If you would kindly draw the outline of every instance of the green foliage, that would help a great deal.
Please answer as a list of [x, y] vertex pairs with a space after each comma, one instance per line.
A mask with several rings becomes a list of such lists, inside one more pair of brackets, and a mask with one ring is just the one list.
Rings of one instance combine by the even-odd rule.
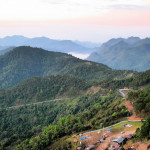
[[[18, 145], [17, 150], [22, 149], [45, 149], [45, 147], [48, 147], [60, 138], [66, 136], [64, 135], [69, 135], [75, 132], [79, 132], [93, 128], [94, 130], [101, 125], [102, 121], [104, 126], [110, 125], [117, 122], [119, 118], [127, 116], [128, 112], [124, 106], [118, 106], [122, 103], [118, 99], [114, 100], [114, 94], [109, 94], [103, 98], [100, 97], [100, 93], [96, 93], [72, 99], [68, 99], [61, 101], [28, 106], [20, 107], [12, 109], [4, 109], [0, 110], [0, 116], [1, 120], [0, 125], [0, 144], [5, 148], [7, 147], [9, 150], [9, 146], [12, 147], [12, 145]], [[113, 112], [118, 112], [118, 116], [112, 117]], [[42, 128], [48, 126], [44, 130]], [[41, 133], [42, 129], [44, 131]]]
[[137, 86], [140, 86], [145, 85], [150, 83], [150, 70], [146, 71], [142, 73], [141, 73], [137, 76], [135, 77], [131, 83], [131, 85], [139, 87]]
[[74, 147], [72, 146], [73, 144], [72, 143], [67, 141], [63, 138], [57, 141], [48, 148], [48, 149], [53, 150], [70, 150]]
[[138, 73], [136, 73], [138, 72], [134, 73], [134, 75], [130, 77], [126, 76], [126, 79], [115, 80], [113, 79], [105, 80], [98, 82], [94, 82], [95, 85], [99, 85], [100, 84], [103, 88], [116, 89], [122, 88], [125, 87], [129, 87], [135, 89], [139, 89], [137, 88], [142, 87], [149, 88], [150, 86], [150, 70], [147, 71]]
[[128, 99], [132, 101], [134, 104], [135, 110], [139, 115], [142, 111], [143, 112], [147, 114], [150, 114], [150, 108], [149, 110], [150, 106], [149, 108], [150, 104], [150, 89], [146, 89], [148, 90], [140, 90], [136, 92], [129, 92], [128, 97]]
[[112, 114], [112, 117], [116, 117], [118, 114], [119, 113], [115, 112]]
[[[120, 118], [130, 115], [125, 106], [121, 105], [122, 101], [116, 98], [116, 88], [128, 85], [133, 79], [124, 80], [133, 71], [125, 71], [113, 70], [104, 65], [86, 61], [78, 59], [69, 55], [61, 53], [49, 52], [38, 48], [24, 47], [19, 47], [1, 57], [0, 62], [0, 84], [4, 87], [10, 87], [23, 80], [25, 80], [19, 84], [9, 89], [0, 89], [0, 119], [1, 117], [0, 126], [0, 149], [10, 149], [12, 148], [18, 150], [31, 150], [54, 149], [52, 148], [61, 149], [68, 149], [72, 147], [71, 143], [60, 141], [60, 138], [68, 135], [86, 130], [95, 129], [100, 127], [102, 122], [104, 127], [120, 121]], [[91, 85], [85, 80], [92, 81], [98, 80], [98, 83], [93, 83], [105, 88], [93, 93], [89, 92]], [[25, 104], [40, 102], [54, 99], [61, 97], [75, 97], [72, 98], [54, 102], [30, 105], [24, 105]], [[24, 107], [6, 108], [9, 106], [21, 105]], [[58, 142], [62, 143], [56, 147], [57, 143]], [[32, 77], [37, 75], [43, 77]], [[113, 78], [121, 80], [113, 80]], [[147, 103], [147, 108], [150, 106]], [[52, 76], [46, 76], [48, 75], [54, 75]], [[31, 77], [31, 79], [25, 79]], [[79, 79], [78, 77], [82, 78], [84, 79]], [[107, 78], [107, 82], [105, 82]]]
[[149, 117], [147, 117], [143, 123], [142, 128], [141, 126], [141, 131], [139, 128], [136, 132], [136, 137], [141, 138], [150, 138], [150, 93], [150, 89], [145, 89], [147, 90], [140, 90], [136, 92], [130, 92], [128, 95], [128, 99], [132, 100], [132, 101], [134, 104], [135, 111], [139, 114], [142, 114], [144, 117], [149, 116]]
[[18, 85], [10, 89], [6, 90], [1, 89], [0, 92], [0, 106], [2, 107], [7, 106], [13, 106], [23, 104], [27, 104], [31, 103], [40, 102], [57, 98], [58, 97], [71, 97], [79, 95], [84, 91], [88, 89], [90, 86], [88, 83], [83, 80], [79, 79], [75, 77], [71, 77], [63, 76], [57, 75], [59, 76], [50, 76], [42, 78], [43, 77], [34, 77], [30, 79], [27, 79]]
[[[99, 125], [96, 124], [96, 122], [99, 118], [99, 121], [104, 122], [103, 123], [103, 126], [106, 126], [111, 124], [114, 123], [114, 119], [122, 117], [127, 115], [127, 113], [122, 113], [124, 112], [123, 110], [121, 114], [119, 114], [119, 111], [124, 109], [125, 111], [125, 107], [123, 106], [114, 108], [115, 105], [116, 104], [111, 105], [110, 102], [106, 102], [106, 106], [99, 109], [97, 106], [97, 110], [95, 106], [95, 105], [84, 110], [83, 113], [79, 113], [75, 115], [69, 115], [65, 117], [60, 118], [56, 123], [55, 125], [50, 125], [44, 129], [44, 131], [37, 136], [31, 138], [24, 148], [25, 149], [40, 150], [45, 149], [48, 147], [51, 149], [63, 149], [63, 146], [66, 150], [70, 148], [71, 146], [71, 142], [70, 145], [67, 141], [67, 144], [65, 141], [59, 145], [56, 144], [61, 141], [55, 142], [55, 141], [66, 135], [69, 135], [75, 132], [80, 132], [92, 128], [100, 125], [100, 122], [99, 123]], [[111, 113], [108, 113], [114, 111], [112, 110], [115, 109], [117, 115], [113, 116], [115, 117], [110, 118]], [[22, 147], [24, 146], [24, 142], [22, 142], [22, 143], [18, 145], [18, 147]], [[121, 103], [117, 100], [116, 102], [119, 103]], [[104, 110], [107, 110], [105, 113]], [[104, 112], [102, 115], [101, 112]], [[81, 120], [82, 117], [82, 122]]]
[[149, 116], [143, 124], [141, 128], [141, 136], [145, 138], [145, 137], [150, 138], [150, 118]]
[[[59, 120], [59, 118], [62, 118], [59, 123], [63, 125], [68, 125], [69, 129], [66, 129], [67, 133], [70, 133], [72, 129], [68, 124], [72, 122], [72, 117], [68, 116], [63, 123], [63, 116], [64, 117], [70, 114], [74, 115], [78, 113], [83, 112], [84, 110], [89, 108], [100, 100], [99, 96], [95, 97], [94, 101], [92, 97], [93, 96], [84, 96], [86, 97], [81, 97], [73, 99], [67, 99], [62, 101], [58, 101], [49, 103], [45, 103], [37, 105], [33, 105], [15, 108], [13, 109], [1, 109], [0, 112], [0, 116], [1, 120], [0, 125], [0, 143], [5, 147], [12, 144], [12, 143], [22, 141], [23, 139], [27, 139], [40, 133], [43, 128], [43, 127], [53, 123], [54, 124], [56, 124], [57, 120]], [[81, 126], [84, 120], [83, 120], [82, 116], [78, 116], [76, 121], [74, 125], [74, 131], [82, 131], [83, 127]]]
[[105, 65], [87, 61], [79, 59], [67, 54], [56, 52], [45, 51], [45, 50], [38, 48], [34, 48], [26, 46], [27, 47], [23, 46], [22, 47], [18, 47], [2, 56], [0, 56], [0, 87], [7, 88], [7, 87], [11, 87], [15, 85], [25, 79], [30, 78], [34, 76], [39, 76], [58, 75], [62, 75], [62, 74], [66, 75], [79, 77], [84, 79], [93, 81], [95, 80], [100, 81], [105, 79], [112, 78], [110, 79], [124, 78], [133, 71], [125, 71], [113, 70]]
[[147, 117], [145, 121], [144, 121], [142, 126], [140, 130], [139, 127], [136, 131], [135, 137], [138, 138], [142, 139], [145, 138], [149, 139], [150, 137], [150, 117]]
[[120, 80], [113, 80], [113, 79], [101, 81], [99, 84], [104, 88], [115, 89], [117, 89], [123, 87], [128, 87], [133, 79], [131, 77], [130, 79]]

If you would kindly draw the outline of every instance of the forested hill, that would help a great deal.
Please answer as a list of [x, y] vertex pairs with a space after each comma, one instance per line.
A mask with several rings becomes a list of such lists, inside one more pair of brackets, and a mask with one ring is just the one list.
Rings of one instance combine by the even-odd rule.
[[43, 77], [34, 77], [30, 79], [27, 79], [22, 82], [16, 86], [12, 88], [7, 90], [1, 89], [0, 92], [0, 106], [1, 108], [7, 106], [14, 106], [27, 104], [45, 101], [52, 100], [58, 98], [62, 98], [78, 96], [82, 94], [84, 92], [89, 88], [89, 84], [83, 80], [79, 79], [75, 77], [71, 77], [63, 76], [57, 75], [59, 76], [50, 76], [42, 78]]
[[39, 48], [34, 48], [26, 46], [21, 46], [23, 47], [18, 47], [9, 52], [4, 55], [0, 56], [0, 87], [2, 88], [11, 87], [15, 85], [23, 80], [27, 78], [30, 78], [34, 76], [42, 76], [63, 74], [66, 75], [71, 75], [82, 78], [88, 80], [102, 80], [110, 78], [113, 79], [120, 79], [125, 78], [131, 75], [133, 73], [130, 71], [125, 71], [113, 70], [105, 65], [79, 59], [72, 56], [64, 53], [54, 52], [47, 51]]
[[135, 77], [131, 83], [132, 86], [141, 86], [146, 85], [144, 86], [148, 85], [146, 86], [150, 87], [150, 70], [148, 70], [146, 71], [141, 73], [137, 76]]
[[118, 69], [135, 70], [140, 71], [144, 71], [150, 69], [150, 40], [149, 38], [141, 39], [137, 37], [131, 37], [127, 39], [120, 38], [116, 39], [112, 39], [102, 45], [97, 51], [92, 53], [87, 59], [91, 61], [102, 63], [107, 65], [112, 68]]

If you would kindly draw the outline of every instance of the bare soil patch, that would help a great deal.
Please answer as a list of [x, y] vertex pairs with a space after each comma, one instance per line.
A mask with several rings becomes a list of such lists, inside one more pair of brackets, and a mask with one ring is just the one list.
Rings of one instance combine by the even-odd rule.
[[135, 112], [132, 104], [128, 101], [125, 103], [126, 108], [127, 106], [128, 111], [133, 113], [132, 116], [128, 117], [128, 120], [140, 120], [144, 118], [137, 116]]

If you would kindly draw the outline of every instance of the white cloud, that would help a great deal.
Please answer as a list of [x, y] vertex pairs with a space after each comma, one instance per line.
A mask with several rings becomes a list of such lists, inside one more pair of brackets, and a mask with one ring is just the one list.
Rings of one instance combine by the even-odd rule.
[[148, 0], [0, 0], [0, 20], [42, 20], [57, 19], [74, 18], [92, 15], [96, 15], [100, 13], [105, 13], [111, 9], [115, 9], [114, 5], [119, 6], [124, 6], [122, 5], [129, 6], [138, 6], [135, 8], [141, 7], [148, 6], [150, 3]]
[[72, 54], [71, 55], [81, 59], [85, 59], [91, 54], [82, 54], [73, 52], [69, 52], [68, 54]]

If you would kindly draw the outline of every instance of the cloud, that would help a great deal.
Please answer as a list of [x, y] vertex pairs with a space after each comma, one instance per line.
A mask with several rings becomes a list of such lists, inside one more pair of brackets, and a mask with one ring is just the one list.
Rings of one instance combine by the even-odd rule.
[[57, 4], [55, 5], [60, 4], [64, 4], [68, 2], [68, 0], [40, 0], [41, 2], [45, 2], [51, 4]]
[[150, 6], [146, 6], [132, 5], [111, 5], [110, 8], [122, 10], [145, 10], [148, 9], [146, 10], [150, 9]]
[[71, 54], [71, 55], [81, 59], [85, 59], [91, 54], [84, 54], [72, 52], [70, 52], [67, 54]]
[[[119, 9], [120, 10], [138, 10], [138, 11], [150, 9], [150, 2], [147, 0], [0, 0], [0, 20], [58, 20], [75, 19], [79, 18], [83, 20], [85, 20], [84, 18], [96, 16], [105, 14], [110, 12], [111, 13], [115, 10], [117, 15]], [[108, 15], [111, 16], [113, 15]]]

